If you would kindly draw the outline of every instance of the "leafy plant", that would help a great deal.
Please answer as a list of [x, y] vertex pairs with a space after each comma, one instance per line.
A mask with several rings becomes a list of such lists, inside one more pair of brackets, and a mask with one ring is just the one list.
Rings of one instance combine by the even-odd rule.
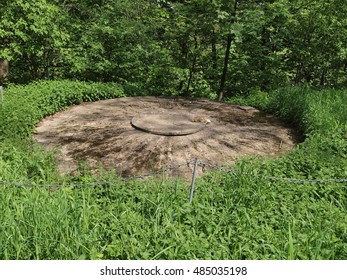
[[317, 91], [307, 88], [295, 88], [283, 89], [267, 94], [258, 91], [244, 99], [236, 99], [243, 104], [256, 104], [301, 127], [306, 136], [305, 140], [287, 155], [274, 159], [246, 158], [238, 161], [233, 167], [233, 172], [210, 171], [196, 181], [196, 189], [193, 203], [189, 203], [189, 189], [186, 182], [154, 178], [124, 181], [115, 174], [101, 169], [98, 176], [91, 173], [86, 165], [81, 165], [75, 176], [60, 176], [56, 170], [54, 154], [48, 154], [28, 140], [35, 124], [44, 116], [82, 101], [123, 96], [122, 88], [114, 84], [96, 84], [62, 81], [37, 83], [26, 86], [11, 86], [5, 93], [5, 110], [1, 113], [0, 172], [0, 259], [336, 259], [347, 259], [347, 213], [347, 194], [345, 185], [334, 181], [325, 183], [293, 182], [289, 179], [315, 180], [320, 179], [346, 178], [347, 152], [346, 124], [347, 108], [340, 105], [346, 102], [347, 92], [332, 90]]

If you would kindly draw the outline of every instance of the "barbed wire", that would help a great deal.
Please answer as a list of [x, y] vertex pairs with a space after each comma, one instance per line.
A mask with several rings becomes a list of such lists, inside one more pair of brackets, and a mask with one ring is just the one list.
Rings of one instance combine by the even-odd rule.
[[50, 188], [69, 187], [92, 187], [112, 185], [113, 184], [123, 182], [127, 182], [135, 180], [145, 179], [149, 177], [153, 177], [158, 175], [176, 171], [182, 167], [187, 165], [188, 160], [186, 163], [175, 166], [171, 166], [166, 168], [159, 169], [149, 173], [145, 173], [126, 178], [122, 177], [117, 178], [112, 181], [98, 181], [94, 182], [76, 183], [54, 183], [48, 184], [38, 183], [24, 182], [20, 182], [8, 181], [0, 180], [0, 185], [6, 185], [22, 187], [46, 187]]
[[254, 178], [267, 180], [270, 181], [283, 181], [295, 183], [347, 183], [347, 178], [343, 178], [323, 179], [299, 179], [295, 178], [275, 177], [267, 176], [241, 172], [233, 170], [234, 169], [227, 169], [215, 164], [208, 163], [198, 160], [198, 165], [201, 166], [203, 171], [207, 168], [214, 169], [212, 170], [217, 170], [224, 173], [230, 173], [236, 175], [252, 177]]
[[[196, 159], [192, 159], [181, 164], [176, 166], [172, 165], [166, 168], [159, 169], [152, 172], [141, 174], [126, 178], [122, 177], [117, 178], [112, 181], [98, 181], [94, 182], [72, 183], [71, 182], [63, 183], [65, 182], [48, 184], [40, 183], [22, 182], [8, 181], [0, 180], [0, 185], [7, 185], [23, 187], [47, 187], [51, 188], [68, 187], [89, 187], [106, 186], [121, 182], [127, 182], [135, 180], [145, 179], [151, 177], [177, 171], [183, 167], [191, 167], [191, 164], [195, 164], [201, 168], [204, 173], [207, 169], [220, 171], [219, 172], [232, 174], [236, 176], [243, 176], [270, 181], [281, 181], [293, 183], [346, 183], [343, 187], [347, 187], [347, 182], [347, 178], [318, 179], [299, 179], [295, 178], [275, 177], [254, 174], [237, 171], [233, 169], [226, 168], [219, 165], [213, 163], [209, 163]], [[198, 170], [194, 170], [192, 175], [195, 179], [196, 174], [194, 173]]]

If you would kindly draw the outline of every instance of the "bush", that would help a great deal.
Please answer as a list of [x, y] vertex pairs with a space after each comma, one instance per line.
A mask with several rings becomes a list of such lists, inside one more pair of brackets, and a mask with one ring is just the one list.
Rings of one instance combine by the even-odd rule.
[[0, 123], [0, 139], [13, 138], [25, 138], [32, 134], [35, 125], [46, 116], [65, 109], [72, 105], [78, 104], [82, 102], [91, 102], [104, 99], [116, 98], [124, 96], [123, 87], [115, 83], [104, 84], [98, 83], [91, 83], [67, 81], [42, 81], [35, 82], [25, 86], [19, 86], [13, 85], [6, 89], [4, 96], [4, 109], [0, 113], [1, 120]]

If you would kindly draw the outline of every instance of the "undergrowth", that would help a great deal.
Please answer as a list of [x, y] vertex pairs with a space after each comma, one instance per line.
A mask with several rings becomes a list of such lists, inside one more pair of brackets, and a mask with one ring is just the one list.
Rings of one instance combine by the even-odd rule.
[[[98, 177], [90, 173], [87, 168], [81, 169], [78, 176], [62, 176], [56, 171], [54, 154], [45, 152], [30, 140], [36, 123], [46, 116], [81, 102], [124, 96], [123, 88], [115, 84], [92, 84], [63, 81], [59, 82], [42, 82], [20, 87], [14, 86], [5, 91], [5, 109], [0, 114], [0, 212], [0, 259], [347, 259], [347, 184], [335, 182], [323, 183], [304, 183], [268, 180], [264, 177], [305, 179], [312, 180], [318, 179], [347, 178], [347, 92], [332, 90], [316, 91], [306, 88], [289, 88], [270, 93], [256, 93], [245, 98], [235, 98], [232, 102], [256, 106], [277, 115], [303, 132], [306, 139], [287, 155], [274, 159], [246, 158], [237, 162], [233, 173], [211, 172], [197, 180], [193, 203], [189, 204], [189, 189], [186, 182], [155, 178], [124, 182], [115, 174], [101, 170]], [[68, 186], [72, 184], [87, 184], [91, 182], [100, 182], [99, 186]], [[42, 186], [28, 186], [21, 183], [36, 183]], [[56, 183], [64, 186], [58, 187], [43, 185]]]
[[69, 106], [82, 103], [125, 96], [124, 94], [123, 87], [116, 83], [102, 84], [66, 81], [40, 81], [25, 86], [19, 85], [20, 86], [13, 85], [6, 89], [4, 96], [4, 108], [0, 112], [1, 121], [0, 124], [0, 140], [11, 138], [25, 138], [31, 135], [36, 124], [43, 118], [56, 112], [66, 110]]

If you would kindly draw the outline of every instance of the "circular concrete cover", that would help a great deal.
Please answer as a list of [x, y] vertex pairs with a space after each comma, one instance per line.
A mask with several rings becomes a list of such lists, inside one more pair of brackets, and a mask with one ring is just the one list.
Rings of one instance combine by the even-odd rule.
[[174, 136], [187, 135], [196, 133], [200, 131], [205, 128], [205, 123], [194, 121], [194, 116], [187, 114], [167, 114], [164, 113], [160, 114], [141, 114], [134, 117], [131, 122], [132, 126], [136, 128], [153, 134], [170, 136]]
[[[46, 148], [57, 152], [57, 164], [62, 174], [80, 174], [79, 163], [86, 161], [95, 174], [100, 174], [100, 166], [108, 170], [113, 170], [122, 177], [130, 177], [160, 171], [168, 167], [167, 177], [179, 177], [183, 176], [190, 180], [192, 176], [192, 164], [188, 167], [186, 162], [196, 158], [206, 163], [220, 165], [230, 165], [240, 158], [246, 156], [261, 156], [272, 157], [286, 153], [297, 144], [297, 132], [287, 127], [275, 117], [248, 106], [242, 106], [202, 99], [192, 100], [188, 99], [156, 97], [149, 96], [145, 97], [127, 97], [81, 104], [47, 117], [38, 124], [34, 138]], [[149, 133], [145, 133], [131, 125], [131, 121], [134, 117], [134, 125], [142, 126], [138, 121], [144, 122], [145, 117], [150, 115], [155, 119], [146, 122], [142, 129], [146, 129], [148, 125], [155, 127], [153, 122], [166, 121], [167, 133], [178, 131], [187, 133], [191, 132], [187, 128], [202, 129], [197, 133], [175, 137]], [[201, 167], [198, 174], [202, 174]]]

